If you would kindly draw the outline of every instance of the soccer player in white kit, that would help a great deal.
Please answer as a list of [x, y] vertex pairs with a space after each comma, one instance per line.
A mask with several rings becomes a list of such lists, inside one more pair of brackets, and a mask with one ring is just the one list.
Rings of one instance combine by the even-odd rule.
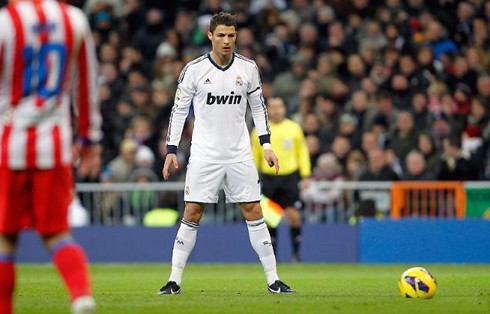
[[258, 68], [255, 62], [238, 54], [233, 52], [237, 33], [237, 24], [234, 16], [223, 12], [213, 16], [210, 23], [210, 28], [207, 34], [212, 43], [212, 51], [187, 64], [180, 75], [167, 136], [167, 154], [163, 170], [164, 180], [169, 179], [171, 166], [178, 168], [176, 153], [190, 105], [194, 106], [195, 121], [189, 162], [186, 176], [184, 196], [185, 212], [174, 243], [171, 274], [167, 284], [160, 289], [159, 294], [179, 294], [183, 271], [187, 260], [195, 244], [199, 224], [205, 204], [217, 202], [219, 190], [223, 186], [227, 203], [239, 203], [246, 221], [252, 246], [258, 255], [267, 277], [269, 293], [295, 293], [292, 289], [277, 278], [276, 261], [269, 232], [265, 223], [260, 205], [261, 194], [259, 177], [254, 163], [245, 116], [248, 101], [251, 109], [255, 126], [264, 150], [264, 156], [270, 167], [275, 166], [277, 172], [279, 168], [278, 160], [271, 148], [266, 106], [263, 98]]

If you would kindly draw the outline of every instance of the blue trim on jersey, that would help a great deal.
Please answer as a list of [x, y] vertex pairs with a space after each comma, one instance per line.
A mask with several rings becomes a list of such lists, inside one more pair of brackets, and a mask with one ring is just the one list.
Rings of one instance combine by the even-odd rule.
[[15, 260], [14, 255], [12, 254], [0, 254], [0, 263], [3, 262], [14, 262]]
[[226, 71], [229, 67], [230, 68], [234, 61], [235, 57], [235, 53], [232, 54], [232, 58], [230, 63], [227, 66], [223, 67], [219, 66], [213, 59], [212, 60], [211, 53], [208, 53], [208, 58], [213, 65], [217, 68], [222, 71]]

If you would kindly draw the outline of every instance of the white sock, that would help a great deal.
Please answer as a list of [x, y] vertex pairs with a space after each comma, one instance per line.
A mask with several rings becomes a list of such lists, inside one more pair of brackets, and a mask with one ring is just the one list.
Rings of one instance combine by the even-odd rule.
[[258, 255], [261, 262], [267, 278], [268, 284], [270, 285], [279, 279], [277, 273], [276, 265], [276, 261], [271, 241], [271, 238], [265, 222], [264, 218], [253, 221], [247, 221], [247, 225], [249, 233], [250, 241], [254, 249]]
[[182, 280], [182, 275], [188, 258], [194, 247], [196, 240], [197, 234], [197, 230], [199, 225], [188, 221], [182, 220], [181, 225], [176, 236], [173, 249], [172, 258], [172, 269], [170, 277], [168, 281], [173, 281], [180, 285]]

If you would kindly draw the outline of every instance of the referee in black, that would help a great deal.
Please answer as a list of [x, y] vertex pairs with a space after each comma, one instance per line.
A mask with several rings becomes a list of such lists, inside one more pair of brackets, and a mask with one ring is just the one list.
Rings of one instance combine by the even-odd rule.
[[[260, 144], [258, 137], [254, 129], [252, 132], [252, 148], [256, 165], [261, 176], [262, 184], [262, 193], [284, 208], [289, 220], [293, 254], [292, 262], [300, 262], [301, 224], [301, 211], [302, 206], [299, 195], [300, 189], [299, 185], [306, 187], [309, 183], [308, 179], [311, 174], [311, 163], [309, 153], [302, 128], [298, 123], [286, 118], [286, 107], [282, 98], [270, 98], [267, 103], [270, 127], [271, 131], [271, 142], [272, 148], [278, 158], [280, 165], [279, 173], [275, 174], [275, 169], [269, 167], [263, 160], [263, 148]], [[274, 248], [277, 251], [277, 230], [274, 228], [269, 228]]]

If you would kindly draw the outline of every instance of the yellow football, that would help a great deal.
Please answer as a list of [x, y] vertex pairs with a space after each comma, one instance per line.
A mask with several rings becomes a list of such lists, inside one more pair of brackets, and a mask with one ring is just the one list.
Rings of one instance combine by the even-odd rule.
[[436, 280], [431, 273], [427, 270], [421, 267], [413, 267], [404, 272], [401, 276], [399, 283], [399, 288], [400, 294], [402, 298], [419, 298], [428, 299], [433, 298], [435, 294], [437, 289], [437, 284]]

